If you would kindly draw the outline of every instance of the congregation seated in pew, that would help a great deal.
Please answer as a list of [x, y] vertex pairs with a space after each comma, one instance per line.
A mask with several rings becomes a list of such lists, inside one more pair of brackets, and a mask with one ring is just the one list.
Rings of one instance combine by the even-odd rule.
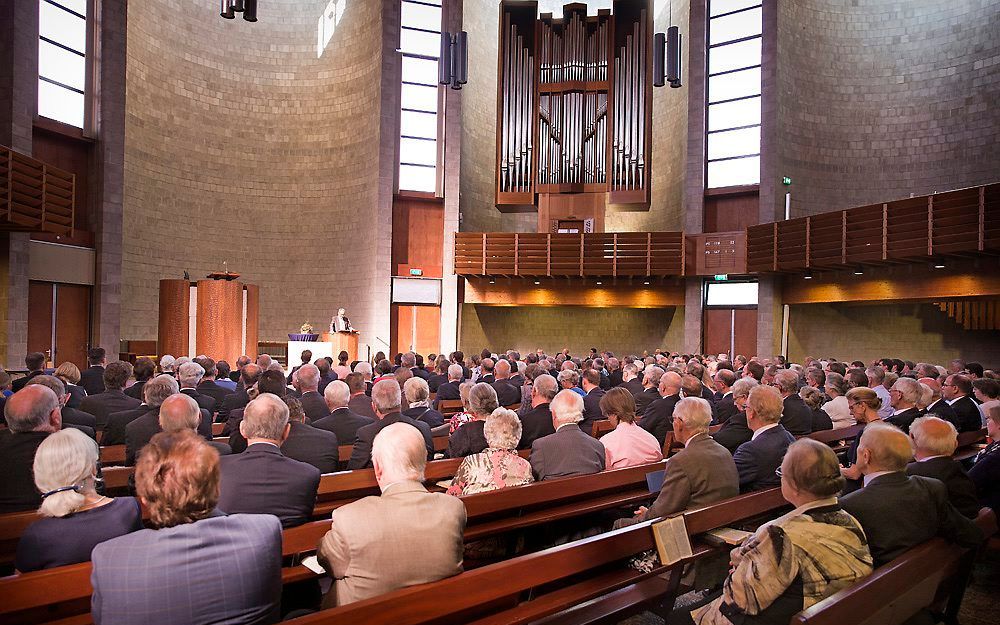
[[535, 479], [539, 481], [555, 478], [591, 474], [605, 470], [605, 451], [603, 445], [589, 434], [582, 431], [579, 424], [583, 419], [584, 402], [582, 396], [570, 389], [564, 389], [557, 394], [550, 404], [554, 433], [535, 440], [532, 444], [529, 460]]
[[468, 394], [468, 410], [464, 412], [470, 418], [453, 432], [449, 436], [447, 456], [453, 458], [463, 457], [479, 453], [488, 447], [488, 442], [485, 437], [484, 431], [486, 419], [500, 406], [496, 390], [492, 385], [484, 382], [478, 382], [470, 388]]
[[939, 417], [929, 415], [916, 419], [910, 426], [910, 434], [913, 450], [914, 461], [907, 464], [906, 473], [911, 476], [916, 475], [937, 479], [945, 485], [950, 503], [963, 515], [971, 519], [975, 519], [981, 507], [977, 498], [975, 485], [959, 462], [951, 458], [958, 446], [958, 433], [953, 424]]
[[521, 422], [513, 411], [498, 407], [484, 422], [484, 434], [488, 447], [481, 452], [464, 457], [452, 480], [448, 493], [457, 496], [473, 494], [528, 484], [534, 481], [530, 463], [517, 454], [517, 446], [522, 434]]
[[610, 421], [613, 431], [604, 435], [599, 439], [605, 450], [605, 468], [611, 469], [650, 463], [663, 460], [662, 446], [654, 436], [636, 424], [635, 403], [632, 394], [624, 388], [616, 387], [602, 394], [599, 404], [602, 415]]
[[36, 509], [41, 503], [40, 492], [36, 489], [32, 473], [33, 462], [38, 448], [49, 435], [60, 430], [62, 426], [59, 400], [55, 392], [43, 385], [31, 385], [13, 394], [4, 405], [7, 429], [0, 431], [0, 473], [4, 476], [0, 483], [0, 514]]
[[750, 440], [740, 445], [736, 450], [733, 456], [739, 475], [741, 492], [760, 490], [777, 486], [780, 480], [775, 473], [788, 447], [795, 439], [780, 423], [782, 416], [782, 399], [776, 388], [760, 385], [750, 390], [746, 404], [746, 417], [748, 426], [752, 433]]

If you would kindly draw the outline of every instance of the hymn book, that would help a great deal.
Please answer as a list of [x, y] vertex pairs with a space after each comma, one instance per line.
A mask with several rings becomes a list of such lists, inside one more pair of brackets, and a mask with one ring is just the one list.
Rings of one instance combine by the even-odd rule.
[[683, 515], [663, 520], [651, 525], [660, 561], [663, 566], [671, 565], [693, 554]]

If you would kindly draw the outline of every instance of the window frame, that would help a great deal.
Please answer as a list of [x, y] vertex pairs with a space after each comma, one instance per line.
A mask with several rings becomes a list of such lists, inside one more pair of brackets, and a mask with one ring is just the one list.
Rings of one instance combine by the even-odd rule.
[[[97, 74], [99, 50], [99, 22], [95, 16], [100, 7], [100, 0], [85, 0], [86, 15], [82, 16], [59, 0], [38, 0], [38, 15], [41, 20], [41, 4], [48, 4], [83, 19], [84, 23], [85, 40], [83, 53], [42, 35], [40, 20], [36, 34], [36, 54], [40, 54], [41, 42], [45, 42], [84, 58], [84, 86], [82, 91], [78, 89], [42, 75], [41, 67], [36, 65], [35, 78], [36, 90], [34, 102], [34, 123], [49, 130], [77, 138], [92, 139], [96, 138]], [[39, 82], [44, 82], [83, 95], [83, 119], [80, 126], [40, 114], [40, 104], [37, 86]]]
[[[440, 61], [438, 56], [405, 51], [402, 47], [402, 33], [407, 30], [437, 35], [440, 39], [440, 34], [443, 30], [445, 14], [444, 0], [400, 0], [400, 9], [399, 56], [401, 69], [405, 58], [434, 61], [436, 66], [433, 84], [420, 82], [405, 77], [401, 74], [399, 84], [399, 105], [397, 113], [397, 128], [396, 191], [397, 195], [427, 196], [440, 197], [442, 188], [444, 97], [443, 89], [437, 82], [437, 65]], [[437, 31], [403, 23], [402, 8], [408, 4], [440, 8], [441, 14], [441, 22]], [[401, 147], [403, 139], [418, 141], [434, 142], [436, 154], [434, 164], [412, 162], [403, 160]], [[435, 138], [404, 134], [402, 126], [403, 113], [414, 113], [422, 115], [435, 115]], [[403, 85], [424, 89], [435, 88], [437, 104], [435, 111], [418, 108], [403, 100]], [[433, 189], [410, 189], [402, 187], [402, 172], [404, 167], [433, 170]]]

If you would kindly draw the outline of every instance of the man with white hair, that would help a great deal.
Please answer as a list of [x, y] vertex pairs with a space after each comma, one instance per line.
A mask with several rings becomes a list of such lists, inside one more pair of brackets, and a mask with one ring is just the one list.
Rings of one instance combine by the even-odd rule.
[[431, 376], [425, 369], [417, 366], [417, 362], [416, 355], [412, 352], [408, 352], [401, 355], [401, 367], [409, 369], [413, 376], [420, 377], [425, 380]]
[[555, 378], [547, 374], [541, 374], [535, 378], [531, 386], [531, 408], [521, 415], [522, 433], [518, 446], [519, 449], [526, 449], [531, 447], [535, 440], [545, 437], [554, 433], [553, 421], [550, 409], [550, 404], [558, 392], [558, 384]]
[[783, 407], [780, 422], [783, 427], [794, 436], [804, 436], [812, 433], [812, 410], [807, 406], [799, 395], [800, 378], [797, 372], [787, 369], [779, 369], [774, 375], [773, 386], [777, 388], [782, 398]]
[[642, 381], [638, 374], [640, 368], [636, 363], [632, 362], [624, 365], [622, 372], [623, 380], [619, 386], [626, 388], [633, 396], [634, 399], [644, 391]]
[[512, 406], [519, 403], [521, 399], [520, 387], [514, 385], [510, 382], [511, 370], [511, 363], [504, 359], [499, 359], [494, 368], [494, 380], [491, 384], [497, 394], [499, 406], [505, 407]]
[[456, 400], [461, 399], [460, 388], [464, 375], [464, 369], [462, 365], [458, 364], [450, 364], [447, 369], [448, 380], [438, 386], [434, 402], [434, 409], [438, 411], [440, 400]]
[[[381, 496], [370, 496], [336, 509], [332, 515], [331, 529], [322, 537], [317, 557], [335, 583], [322, 601], [324, 609], [347, 604], [413, 585], [432, 582], [461, 573], [464, 552], [463, 533], [466, 521], [465, 507], [460, 499], [441, 493], [429, 493], [423, 485], [426, 457], [424, 440], [417, 430], [403, 423], [392, 423], [381, 429], [375, 437], [371, 449], [372, 461], [376, 479], [382, 492]], [[388, 383], [398, 386], [393, 380], [378, 382], [373, 395], [380, 395], [378, 386]]]
[[920, 476], [907, 476], [906, 469], [912, 455], [911, 441], [908, 436], [896, 427], [886, 423], [874, 422], [866, 427], [860, 441], [857, 462], [864, 477], [864, 487], [841, 498], [840, 502], [843, 509], [859, 521], [865, 533], [876, 567], [883, 565], [911, 548], [938, 535], [963, 547], [970, 548], [979, 546], [985, 538], [977, 525], [965, 517], [949, 503], [947, 489], [940, 481]]
[[290, 432], [288, 407], [282, 399], [272, 393], [262, 393], [247, 405], [238, 429], [247, 441], [247, 449], [241, 453], [222, 457], [220, 461], [220, 495], [217, 508], [229, 514], [273, 514], [281, 520], [283, 528], [295, 527], [308, 521], [312, 513], [321, 474], [315, 466], [284, 456], [279, 448]]
[[641, 393], [635, 396], [636, 406], [636, 416], [642, 416], [649, 404], [662, 398], [658, 390], [660, 379], [665, 371], [655, 366], [650, 366], [645, 369], [642, 375], [642, 385], [643, 389]]
[[[161, 430], [159, 422], [159, 414], [162, 404], [170, 397], [178, 393], [178, 385], [174, 378], [164, 373], [147, 382], [144, 386], [144, 404], [149, 409], [146, 413], [128, 423], [124, 428], [124, 441], [126, 448], [125, 464], [129, 466], [135, 465], [139, 451]], [[205, 431], [200, 422], [205, 418], [205, 413], [199, 408], [199, 422], [194, 426], [203, 436]], [[211, 438], [211, 425], [209, 421], [208, 425], [209, 439]]]
[[196, 387], [201, 381], [205, 373], [205, 369], [201, 365], [196, 362], [191, 361], [181, 364], [177, 369], [177, 379], [181, 392], [193, 398], [201, 408], [206, 410], [211, 413], [216, 410], [216, 402], [214, 398], [199, 392]]
[[660, 494], [649, 508], [642, 506], [637, 510], [633, 518], [616, 522], [616, 528], [655, 518], [667, 516], [689, 509], [705, 506], [735, 496], [739, 494], [739, 476], [733, 458], [727, 449], [712, 439], [708, 433], [712, 418], [711, 406], [708, 401], [697, 397], [689, 397], [679, 401], [674, 409], [672, 424], [675, 439], [684, 445], [683, 449], [668, 459]]
[[293, 376], [293, 386], [301, 394], [300, 401], [307, 417], [311, 421], [317, 421], [329, 415], [329, 411], [324, 397], [317, 392], [320, 379], [319, 369], [311, 363], [306, 363], [299, 367]]
[[643, 414], [639, 425], [656, 438], [661, 447], [664, 445], [667, 433], [671, 430], [672, 414], [675, 406], [681, 399], [680, 394], [682, 383], [682, 378], [676, 371], [669, 371], [659, 376], [658, 391], [659, 399], [649, 403]]
[[433, 457], [434, 446], [430, 427], [426, 423], [412, 419], [401, 414], [402, 393], [398, 383], [393, 378], [376, 382], [372, 390], [371, 407], [378, 420], [357, 430], [357, 435], [348, 465], [349, 470], [372, 467], [372, 444], [377, 434], [384, 428], [394, 423], [405, 423], [418, 429], [423, 436], [428, 459]]
[[533, 442], [529, 459], [536, 480], [541, 481], [546, 479], [597, 473], [604, 470], [606, 459], [604, 446], [589, 434], [582, 431], [578, 425], [583, 419], [584, 402], [581, 396], [571, 390], [567, 389], [559, 392], [551, 402], [552, 423], [556, 433], [537, 439]]
[[55, 392], [60, 402], [61, 420], [63, 427], [71, 427], [79, 429], [92, 438], [96, 438], [96, 418], [88, 413], [68, 406], [71, 395], [64, 380], [56, 376], [44, 375], [33, 376], [27, 383], [26, 387], [35, 384], [43, 384]]
[[890, 397], [891, 405], [894, 410], [892, 415], [884, 420], [908, 433], [911, 423], [922, 414], [917, 405], [921, 392], [920, 384], [913, 378], [900, 377], [892, 386], [890, 390]]
[[169, 354], [165, 354], [167, 355], [162, 356], [159, 362], [160, 369], [161, 373], [173, 375], [175, 362], [176, 360], [174, 356]]
[[348, 406], [350, 399], [350, 389], [344, 381], [336, 380], [328, 384], [324, 392], [324, 398], [329, 411], [329, 415], [312, 423], [313, 427], [326, 430], [334, 433], [341, 444], [353, 444], [357, 437], [357, 431], [362, 427], [375, 423], [374, 419], [353, 413]]
[[0, 513], [18, 512], [36, 509], [41, 503], [40, 493], [35, 486], [32, 467], [37, 449], [49, 434], [59, 431], [62, 427], [59, 397], [46, 385], [27, 385], [7, 399], [3, 410], [9, 428], [0, 430], [0, 476]]
[[948, 421], [934, 416], [926, 416], [915, 419], [910, 427], [910, 437], [913, 444], [915, 461], [908, 464], [906, 471], [908, 475], [917, 475], [936, 479], [941, 481], [947, 489], [949, 500], [956, 509], [968, 518], [975, 519], [979, 512], [980, 506], [975, 485], [962, 466], [952, 457], [958, 444], [958, 433], [954, 425]]

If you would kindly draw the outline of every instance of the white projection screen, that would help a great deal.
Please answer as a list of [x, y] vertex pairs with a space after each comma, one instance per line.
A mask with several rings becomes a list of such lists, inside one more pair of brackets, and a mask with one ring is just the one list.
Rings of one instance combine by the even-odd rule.
[[392, 304], [418, 304], [441, 305], [441, 280], [436, 278], [424, 278], [392, 277]]

